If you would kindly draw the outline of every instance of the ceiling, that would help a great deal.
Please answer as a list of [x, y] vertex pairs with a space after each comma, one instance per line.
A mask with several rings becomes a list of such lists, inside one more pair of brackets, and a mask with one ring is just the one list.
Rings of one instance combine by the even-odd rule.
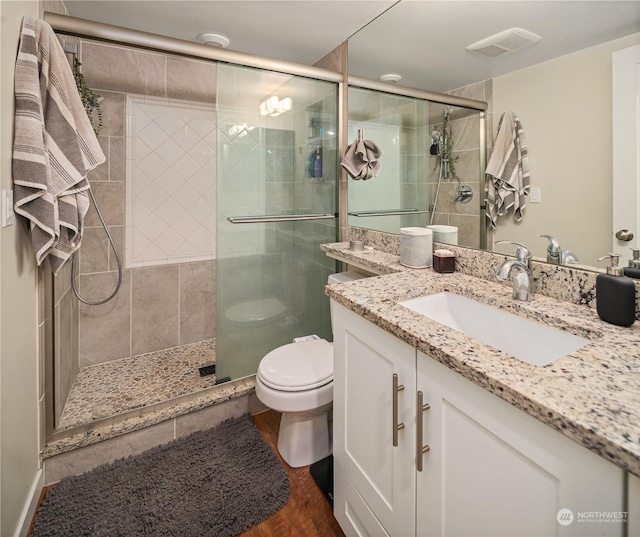
[[230, 49], [260, 56], [311, 65], [348, 38], [390, 6], [397, 0], [306, 1], [236, 0], [230, 1], [174, 0], [63, 0], [70, 15], [79, 17], [197, 42], [197, 36], [202, 33], [211, 32], [223, 34], [230, 39]]
[[[640, 1], [592, 0], [581, 1], [535, 0], [468, 1], [458, 0], [376, 0], [202, 1], [186, 0], [138, 1], [116, 0], [64, 0], [70, 15], [192, 41], [201, 33], [212, 32], [224, 34], [231, 42], [230, 48], [255, 55], [311, 65], [341, 43], [349, 39], [349, 73], [375, 79], [386, 73], [402, 74], [402, 85], [442, 92], [503, 74], [640, 31]], [[493, 58], [465, 50], [465, 46], [513, 26], [541, 35], [542, 40], [534, 45]]]

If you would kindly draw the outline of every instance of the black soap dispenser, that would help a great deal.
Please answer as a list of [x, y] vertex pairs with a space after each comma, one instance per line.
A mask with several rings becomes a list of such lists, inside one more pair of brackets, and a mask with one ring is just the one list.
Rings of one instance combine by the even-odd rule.
[[624, 275], [623, 268], [618, 266], [620, 255], [611, 253], [599, 259], [601, 261], [607, 258], [611, 258], [611, 265], [607, 267], [607, 274], [599, 274], [596, 279], [596, 303], [598, 316], [606, 322], [620, 326], [631, 326], [635, 320], [635, 285], [632, 279]]
[[624, 275], [636, 279], [640, 279], [640, 248], [631, 248], [633, 257], [629, 261], [629, 266], [624, 268]]

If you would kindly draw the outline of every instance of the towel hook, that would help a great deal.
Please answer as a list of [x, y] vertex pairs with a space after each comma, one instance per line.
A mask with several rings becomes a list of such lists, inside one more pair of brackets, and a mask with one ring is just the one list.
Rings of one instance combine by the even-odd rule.
[[362, 129], [358, 129], [357, 133], [357, 137], [358, 141], [363, 141], [364, 138], [363, 131]]

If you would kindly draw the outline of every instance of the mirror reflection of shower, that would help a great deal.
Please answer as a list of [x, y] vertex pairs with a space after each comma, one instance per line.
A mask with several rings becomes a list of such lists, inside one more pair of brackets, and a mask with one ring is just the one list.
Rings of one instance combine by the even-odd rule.
[[456, 178], [458, 185], [453, 201], [466, 204], [473, 198], [473, 190], [467, 185], [463, 185], [455, 170], [455, 163], [457, 157], [452, 156], [453, 143], [449, 121], [449, 108], [445, 107], [443, 121], [441, 129], [432, 131], [432, 144], [430, 148], [430, 155], [438, 157], [437, 165], [438, 169], [438, 180], [433, 203], [430, 208], [430, 219], [429, 224], [432, 225], [435, 216], [441, 183], [443, 179]]

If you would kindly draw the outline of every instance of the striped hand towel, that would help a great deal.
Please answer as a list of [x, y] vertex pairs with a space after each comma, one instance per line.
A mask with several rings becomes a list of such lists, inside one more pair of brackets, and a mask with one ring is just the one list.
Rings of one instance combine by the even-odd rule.
[[487, 190], [487, 204], [486, 213], [492, 227], [496, 227], [497, 218], [506, 214], [511, 207], [513, 208], [514, 219], [519, 222], [523, 217], [530, 186], [530, 180], [528, 154], [526, 140], [522, 126], [518, 118], [511, 112], [506, 112], [501, 117], [493, 150], [486, 169], [486, 174], [489, 175]]
[[80, 245], [83, 221], [89, 207], [87, 172], [102, 163], [105, 159], [76, 88], [73, 75], [62, 48], [53, 30], [46, 22], [26, 16], [22, 23], [18, 54], [15, 67], [15, 112], [13, 158], [14, 210], [29, 220], [32, 242], [38, 266], [48, 257], [55, 275]]

